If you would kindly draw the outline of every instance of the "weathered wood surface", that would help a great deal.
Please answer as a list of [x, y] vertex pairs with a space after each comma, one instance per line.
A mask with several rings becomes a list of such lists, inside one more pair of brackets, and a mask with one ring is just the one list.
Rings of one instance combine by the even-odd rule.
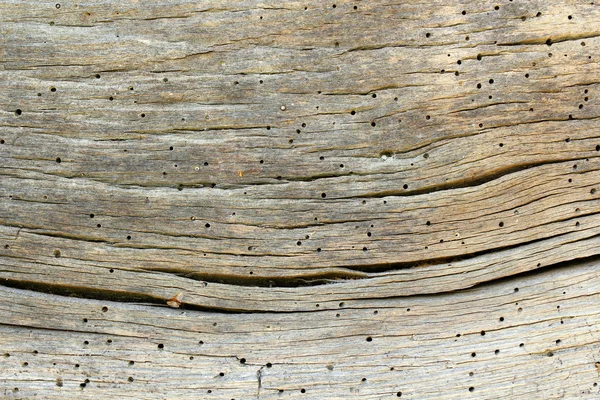
[[[0, 0], [0, 250], [1, 342], [0, 394], [8, 398], [390, 398], [400, 393], [406, 398], [598, 398], [598, 317], [600, 225], [599, 110], [595, 95], [600, 86], [600, 6], [585, 1], [419, 2], [360, 1], [310, 2], [205, 1], [60, 3]], [[168, 309], [166, 302], [181, 291], [183, 310]]]

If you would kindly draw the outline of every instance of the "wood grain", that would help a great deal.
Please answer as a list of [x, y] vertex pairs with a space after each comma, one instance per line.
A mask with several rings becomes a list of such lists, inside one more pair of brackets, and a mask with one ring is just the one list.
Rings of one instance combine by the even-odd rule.
[[597, 262], [589, 262], [508, 280], [452, 294], [344, 302], [337, 310], [276, 314], [270, 313], [226, 314], [62, 297], [8, 288], [0, 289], [1, 345], [4, 355], [0, 360], [0, 390], [6, 398], [88, 399], [120, 397], [154, 399], [290, 398], [381, 399], [397, 397], [423, 399], [446, 398], [568, 398], [597, 399], [599, 320], [595, 305], [599, 302]]
[[[574, 316], [563, 337], [573, 339], [563, 365], [554, 357], [543, 358], [547, 343], [537, 335], [557, 336], [565, 324], [550, 327], [544, 306], [564, 298], [544, 291], [559, 274], [569, 277], [565, 284], [594, 296], [600, 291], [595, 277], [600, 236], [600, 161], [599, 106], [594, 96], [600, 86], [600, 9], [596, 3], [571, 0], [490, 2], [290, 1], [49, 2], [0, 0], [0, 293], [5, 298], [3, 343], [9, 353], [26, 354], [31, 346], [52, 354], [37, 377], [6, 358], [7, 371], [5, 398], [83, 398], [199, 398], [195, 391], [221, 398], [389, 398], [400, 392], [407, 398], [594, 398], [592, 385], [596, 310], [573, 297]], [[504, 310], [516, 294], [500, 288], [531, 281], [532, 311], [516, 330], [499, 329], [494, 342], [501, 351], [519, 337], [529, 337], [541, 358], [487, 358], [480, 363], [486, 374], [471, 393], [462, 362], [452, 355], [453, 345], [470, 355], [468, 345], [452, 337], [462, 324], [479, 333], [481, 321]], [[81, 370], [67, 372], [83, 339], [118, 333], [124, 341], [115, 353], [93, 365], [94, 384], [79, 387]], [[196, 320], [220, 320], [209, 341], [220, 343], [205, 354], [185, 343], [175, 354], [155, 351], [155, 341], [182, 343], [204, 331]], [[132, 393], [126, 365], [114, 367], [113, 360], [129, 360], [136, 345], [149, 389]], [[82, 329], [80, 321], [101, 303], [122, 314], [99, 313]], [[417, 302], [429, 305], [405, 328], [406, 309]], [[235, 372], [234, 378], [207, 380], [224, 367]], [[182, 310], [164, 308], [177, 293], [182, 293]], [[396, 352], [397, 371], [391, 375], [387, 359]], [[365, 348], [364, 335], [372, 335], [376, 351]], [[388, 313], [371, 314], [384, 304]], [[351, 315], [334, 316], [350, 306]], [[242, 352], [248, 364], [238, 365]]]

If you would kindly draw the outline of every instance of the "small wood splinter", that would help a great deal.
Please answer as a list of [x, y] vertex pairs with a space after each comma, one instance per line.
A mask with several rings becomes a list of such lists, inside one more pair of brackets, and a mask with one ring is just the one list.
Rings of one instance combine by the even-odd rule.
[[182, 304], [183, 292], [180, 292], [167, 301], [167, 305], [170, 307], [175, 308], [179, 308], [181, 305]]

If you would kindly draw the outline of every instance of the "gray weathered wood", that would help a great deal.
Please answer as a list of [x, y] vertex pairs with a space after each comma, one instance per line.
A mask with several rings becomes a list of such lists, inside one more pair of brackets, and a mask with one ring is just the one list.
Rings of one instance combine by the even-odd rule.
[[[0, 0], [0, 294], [3, 298], [0, 350], [12, 354], [3, 360], [1, 395], [10, 398], [203, 398], [209, 388], [215, 398], [389, 398], [399, 392], [407, 398], [593, 398], [599, 394], [594, 382], [598, 315], [591, 301], [600, 291], [596, 277], [600, 230], [599, 107], [595, 97], [600, 85], [600, 8], [593, 2], [520, 0], [497, 2], [283, 1], [44, 2]], [[128, 383], [130, 358], [144, 371]], [[181, 292], [182, 309], [167, 308], [167, 301]], [[191, 346], [200, 333], [208, 337], [201, 349]], [[84, 375], [92, 382], [83, 389], [79, 386]], [[529, 287], [513, 294], [509, 286]], [[201, 324], [218, 319], [218, 328]]]

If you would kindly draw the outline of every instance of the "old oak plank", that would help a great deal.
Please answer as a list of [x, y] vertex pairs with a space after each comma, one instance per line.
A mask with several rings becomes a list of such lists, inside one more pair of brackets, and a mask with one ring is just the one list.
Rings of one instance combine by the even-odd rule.
[[[596, 94], [599, 84], [600, 9], [594, 2], [560, 1], [445, 2], [335, 1], [179, 1], [62, 3], [0, 0], [0, 299], [3, 396], [11, 398], [284, 398], [467, 398], [593, 398], [597, 393], [597, 271], [600, 140]], [[167, 301], [181, 292], [182, 310], [166, 308]]]

